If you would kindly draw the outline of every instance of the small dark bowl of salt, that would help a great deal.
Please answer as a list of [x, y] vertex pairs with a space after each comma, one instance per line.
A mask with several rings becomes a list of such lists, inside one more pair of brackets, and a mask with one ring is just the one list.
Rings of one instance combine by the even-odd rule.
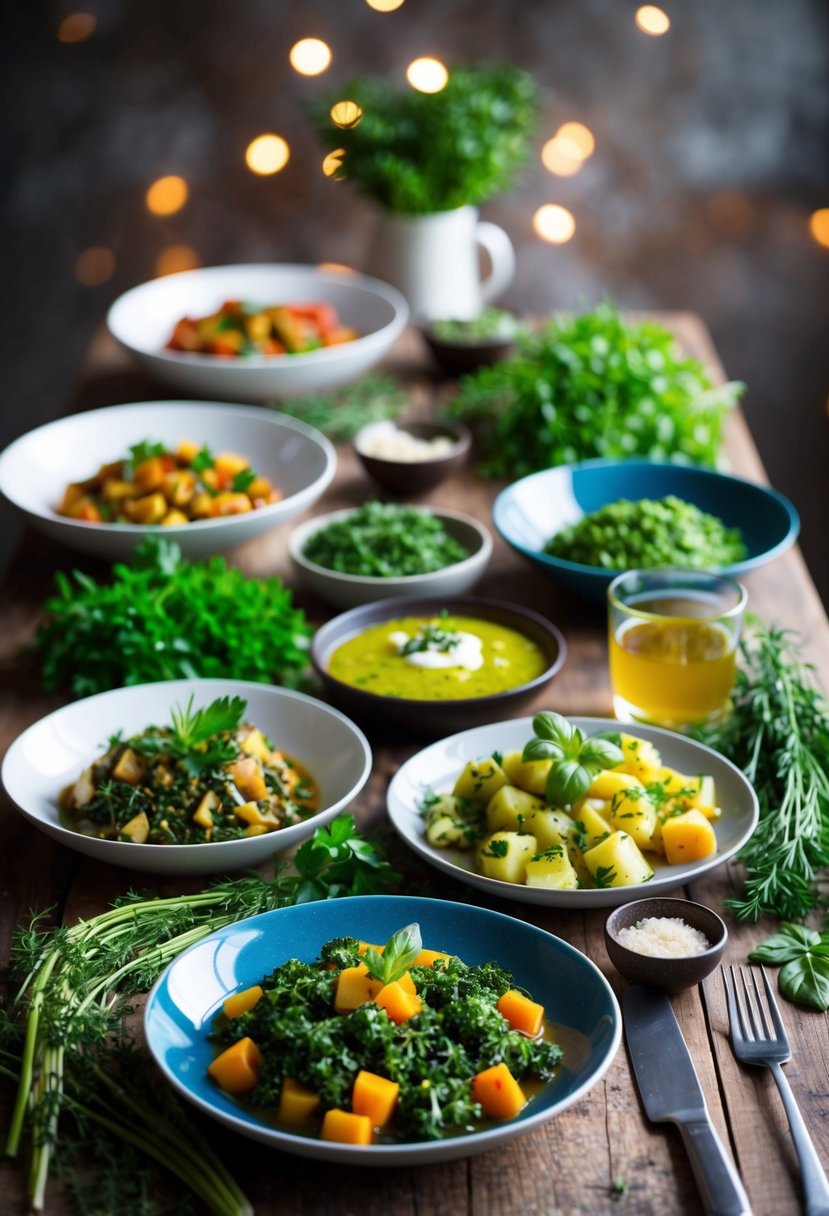
[[698, 984], [718, 966], [723, 955], [728, 936], [726, 925], [719, 915], [704, 905], [681, 899], [653, 897], [634, 901], [614, 910], [605, 923], [605, 942], [609, 957], [619, 972], [631, 983], [651, 985], [671, 994], [679, 993]]

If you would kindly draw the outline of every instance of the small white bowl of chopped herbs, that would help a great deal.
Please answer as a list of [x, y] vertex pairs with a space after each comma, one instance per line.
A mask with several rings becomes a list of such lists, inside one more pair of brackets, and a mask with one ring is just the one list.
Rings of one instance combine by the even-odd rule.
[[305, 694], [260, 683], [220, 679], [166, 681], [116, 689], [73, 702], [39, 720], [13, 741], [2, 764], [2, 783], [9, 798], [35, 827], [73, 850], [109, 864], [157, 874], [192, 875], [226, 872], [257, 865], [306, 839], [354, 801], [371, 773], [372, 754], [365, 736], [343, 713]]
[[350, 608], [380, 600], [405, 596], [461, 595], [470, 590], [484, 573], [492, 552], [492, 538], [488, 529], [475, 518], [456, 511], [371, 501], [358, 508], [341, 510], [314, 518], [296, 527], [290, 535], [289, 552], [295, 571], [311, 591], [325, 601], [340, 608]]
[[495, 527], [508, 544], [550, 578], [588, 599], [603, 600], [611, 580], [626, 569], [685, 568], [715, 570], [735, 578], [771, 561], [795, 543], [800, 526], [796, 509], [783, 495], [766, 486], [709, 469], [666, 462], [603, 459], [547, 469], [518, 480], [501, 492], [492, 508]]

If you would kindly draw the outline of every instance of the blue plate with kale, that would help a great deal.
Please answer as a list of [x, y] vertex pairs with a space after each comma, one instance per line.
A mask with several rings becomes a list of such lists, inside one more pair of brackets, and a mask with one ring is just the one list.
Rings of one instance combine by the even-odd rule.
[[448, 1160], [480, 1153], [536, 1127], [586, 1095], [611, 1065], [620, 1041], [621, 1017], [613, 991], [597, 967], [575, 948], [535, 926], [483, 908], [414, 896], [361, 896], [294, 906], [257, 916], [219, 930], [177, 958], [151, 990], [145, 1013], [146, 1042], [168, 1081], [191, 1103], [233, 1130], [284, 1151], [343, 1163], [384, 1166]]

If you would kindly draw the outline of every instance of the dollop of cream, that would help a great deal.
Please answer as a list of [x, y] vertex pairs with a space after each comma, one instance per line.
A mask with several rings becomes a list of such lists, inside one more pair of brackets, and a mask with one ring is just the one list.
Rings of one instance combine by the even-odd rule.
[[403, 655], [403, 650], [412, 637], [403, 631], [395, 631], [389, 635], [389, 640], [406, 662], [416, 667], [433, 669], [444, 668], [463, 668], [468, 671], [478, 671], [484, 664], [482, 639], [463, 630], [452, 635], [458, 639], [458, 643], [449, 650], [440, 650], [438, 644], [427, 643], [427, 648]]

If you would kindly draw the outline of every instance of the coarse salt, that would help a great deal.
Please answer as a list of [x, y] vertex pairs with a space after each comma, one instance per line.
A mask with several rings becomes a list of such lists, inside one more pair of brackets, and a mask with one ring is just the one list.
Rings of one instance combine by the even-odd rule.
[[711, 944], [702, 932], [687, 924], [682, 918], [660, 917], [646, 917], [637, 923], [618, 932], [617, 937], [620, 944], [637, 953], [652, 957], [687, 957], [699, 954], [710, 948]]
[[359, 450], [366, 455], [404, 463], [417, 463], [447, 454], [453, 448], [453, 442], [448, 436], [437, 436], [428, 440], [414, 435], [396, 426], [390, 422], [381, 422], [369, 428], [359, 441]]

